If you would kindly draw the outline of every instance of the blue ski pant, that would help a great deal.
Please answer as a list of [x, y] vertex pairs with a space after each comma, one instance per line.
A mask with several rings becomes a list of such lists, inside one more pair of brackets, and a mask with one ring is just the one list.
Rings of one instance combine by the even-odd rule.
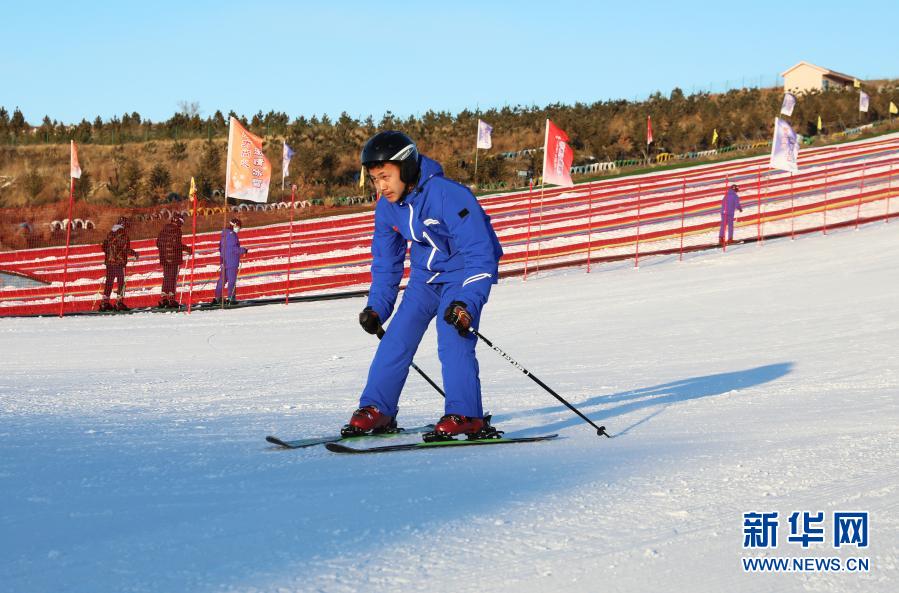
[[[406, 381], [415, 352], [430, 322], [436, 316], [438, 352], [442, 367], [443, 388], [446, 394], [445, 413], [483, 418], [478, 362], [474, 353], [478, 338], [472, 334], [461, 336], [455, 328], [443, 319], [444, 312], [461, 291], [461, 283], [429, 284], [422, 282], [410, 282], [404, 292], [402, 300], [378, 348], [370, 367], [367, 382], [360, 399], [360, 407], [372, 405], [385, 414], [396, 417], [399, 397]], [[480, 310], [469, 308], [472, 318], [472, 327], [479, 327]]]
[[223, 285], [223, 281], [228, 287], [228, 297], [231, 301], [235, 300], [236, 290], [236, 282], [238, 270], [238, 266], [230, 267], [222, 265], [215, 290], [215, 299], [222, 299]]
[[728, 235], [728, 240], [733, 240], [734, 230], [734, 217], [728, 217], [722, 214], [719, 230], [719, 239], [723, 239], [725, 235], [725, 229], [727, 229]]

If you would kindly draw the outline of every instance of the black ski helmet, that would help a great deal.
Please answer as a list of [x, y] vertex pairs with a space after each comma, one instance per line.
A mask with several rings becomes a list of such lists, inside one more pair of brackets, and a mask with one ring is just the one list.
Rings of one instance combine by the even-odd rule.
[[420, 172], [419, 152], [414, 142], [403, 132], [389, 130], [378, 133], [367, 141], [361, 153], [361, 164], [367, 168], [387, 162], [393, 162], [400, 166], [400, 180], [407, 184], [415, 183], [418, 179]]

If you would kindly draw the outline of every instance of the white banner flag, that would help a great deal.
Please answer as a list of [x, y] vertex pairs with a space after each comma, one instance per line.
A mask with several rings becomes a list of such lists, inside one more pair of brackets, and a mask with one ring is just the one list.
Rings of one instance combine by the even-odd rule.
[[492, 133], [493, 127], [489, 125], [485, 122], [479, 119], [478, 121], [477, 144], [476, 149], [488, 149], [492, 148]]
[[293, 157], [295, 153], [289, 145], [284, 140], [282, 151], [282, 190], [284, 189], [286, 177], [289, 175], [289, 166], [291, 158]]
[[78, 158], [77, 147], [73, 140], [71, 141], [70, 160], [70, 178], [80, 178], [82, 173]]
[[796, 104], [796, 97], [791, 93], [787, 92], [784, 96], [782, 105], [780, 113], [787, 116], [791, 116], [793, 112], [794, 108]]
[[770, 168], [798, 173], [799, 137], [789, 123], [776, 117], [770, 162]]
[[868, 112], [869, 104], [869, 95], [863, 91], [860, 91], [859, 100], [859, 108], [860, 112]]
[[284, 140], [282, 151], [282, 179], [289, 176], [289, 165], [291, 160], [295, 153], [295, 152]]

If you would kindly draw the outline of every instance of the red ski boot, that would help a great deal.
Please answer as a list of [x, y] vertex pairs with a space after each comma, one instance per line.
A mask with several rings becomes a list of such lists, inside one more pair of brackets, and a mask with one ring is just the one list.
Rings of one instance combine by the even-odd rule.
[[434, 432], [439, 435], [448, 437], [452, 437], [463, 434], [467, 435], [479, 433], [484, 426], [484, 419], [452, 414], [448, 414], [443, 416], [435, 426]]
[[356, 410], [353, 414], [349, 423], [342, 428], [341, 435], [345, 437], [388, 432], [396, 430], [397, 424], [394, 418], [381, 413], [375, 406], [366, 406]]
[[443, 416], [436, 425], [434, 430], [425, 434], [422, 439], [426, 442], [453, 440], [455, 436], [464, 435], [470, 440], [491, 439], [501, 438], [503, 431], [498, 430], [490, 424], [491, 415], [480, 418], [470, 417], [454, 414], [448, 414]]

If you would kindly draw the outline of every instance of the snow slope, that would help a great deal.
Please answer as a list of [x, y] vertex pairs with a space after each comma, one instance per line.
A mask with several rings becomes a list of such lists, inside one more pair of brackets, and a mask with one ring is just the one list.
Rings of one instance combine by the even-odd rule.
[[[495, 287], [481, 329], [485, 335], [616, 436], [605, 440], [492, 351], [479, 347], [485, 402], [499, 426], [514, 434], [562, 433], [550, 443], [351, 457], [318, 449], [274, 451], [262, 439], [267, 434], [295, 437], [328, 434], [345, 422], [356, 403], [376, 341], [356, 326], [362, 299], [182, 315], [153, 314], [95, 318], [4, 319], [0, 334], [0, 592], [390, 592], [799, 591], [899, 591], [899, 316], [899, 225], [895, 222], [714, 252], [644, 260], [637, 271], [630, 262], [507, 280]], [[829, 542], [806, 549], [787, 543], [786, 517], [794, 511], [843, 511], [870, 511], [870, 548], [834, 550]], [[741, 556], [869, 557], [866, 573], [753, 574], [742, 571]], [[413, 373], [407, 384], [399, 420], [408, 426], [433, 421], [443, 412], [439, 395]], [[779, 512], [781, 546], [766, 553], [743, 550], [743, 512]], [[433, 326], [415, 361], [439, 380]]]

